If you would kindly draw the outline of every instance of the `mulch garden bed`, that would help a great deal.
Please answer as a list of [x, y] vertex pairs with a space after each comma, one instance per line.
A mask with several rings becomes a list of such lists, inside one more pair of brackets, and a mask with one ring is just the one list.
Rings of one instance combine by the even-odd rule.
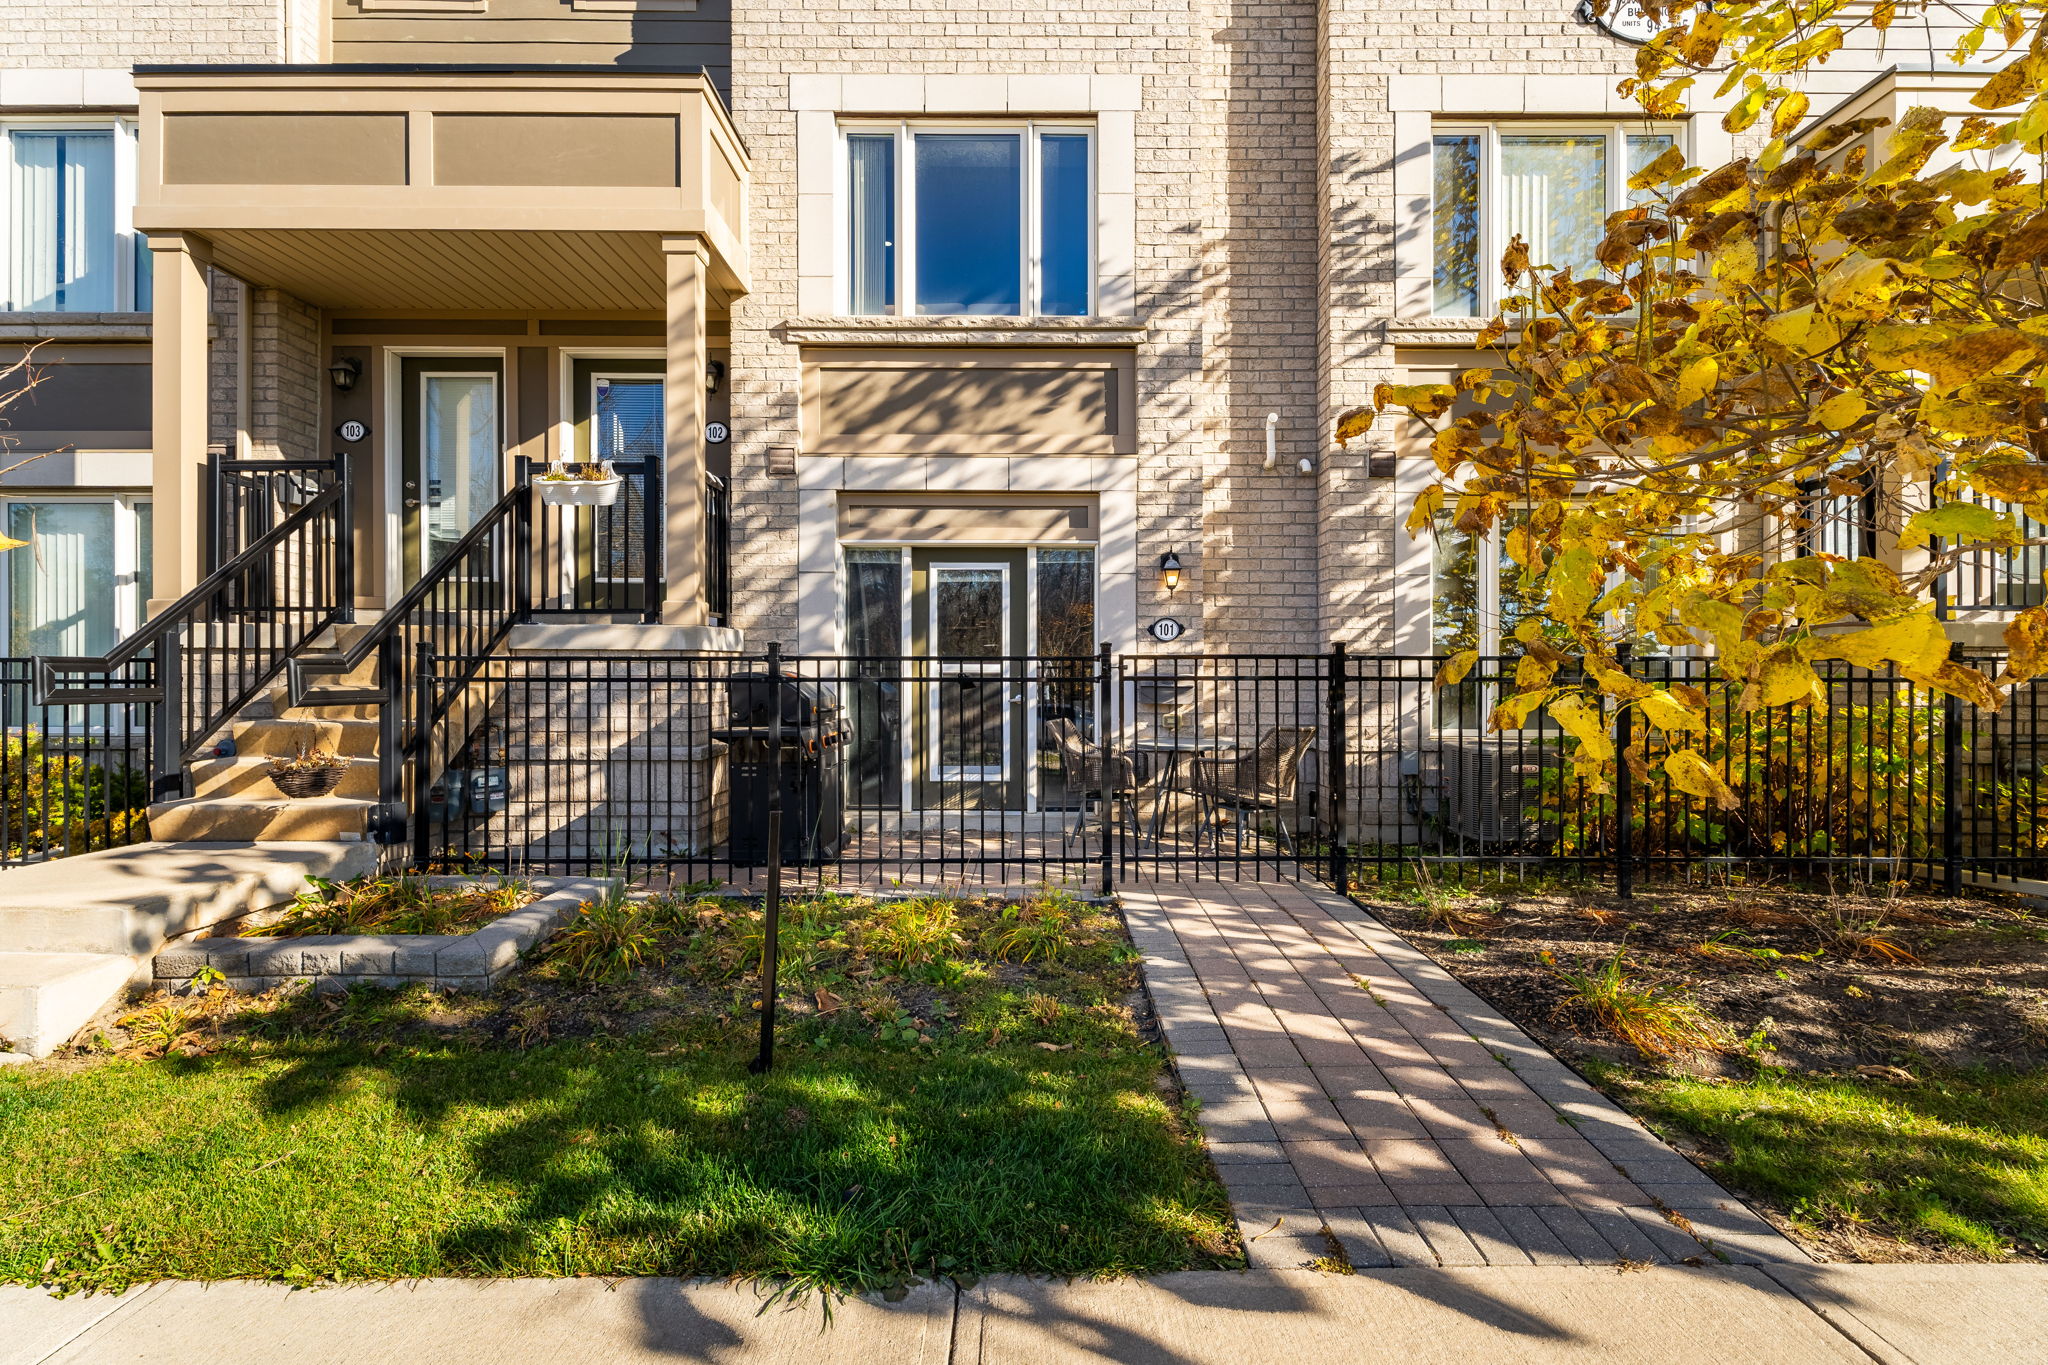
[[[2048, 910], [2018, 898], [1985, 893], [1954, 897], [1915, 888], [1819, 888], [1767, 882], [1644, 886], [1629, 900], [1590, 884], [1509, 880], [1468, 886], [1364, 885], [1353, 894], [1442, 965], [1823, 1256], [1867, 1260], [2048, 1257], [2048, 1108], [2030, 1119], [2035, 1091], [2048, 1095]], [[1651, 1056], [1620, 1039], [1569, 979], [1596, 977], [1617, 968], [1621, 981], [1685, 1008], [1715, 1042]], [[1924, 1217], [1884, 1188], [1909, 1177], [1877, 1169], [1890, 1138], [1910, 1157], [1929, 1156], [1963, 1128], [1971, 1135], [1941, 1154], [1942, 1169], [1928, 1172]], [[1819, 1153], [1843, 1138], [1839, 1170], [1790, 1172], [1800, 1145]], [[1982, 1205], [1951, 1230], [1956, 1191]], [[1929, 1125], [1916, 1143], [1900, 1137], [1919, 1124]], [[1869, 1153], [1868, 1169], [1854, 1170], [1856, 1149]]]

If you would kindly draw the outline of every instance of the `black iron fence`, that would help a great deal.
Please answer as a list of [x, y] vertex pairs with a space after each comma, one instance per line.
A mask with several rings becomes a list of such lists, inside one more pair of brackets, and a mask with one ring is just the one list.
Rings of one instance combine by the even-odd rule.
[[[234, 459], [218, 448], [209, 451], [206, 473], [206, 571], [211, 574], [272, 533], [279, 524], [330, 486], [350, 484], [350, 461], [344, 453], [325, 460]], [[336, 545], [336, 551], [346, 559], [353, 546]], [[353, 570], [343, 575], [344, 581], [353, 581]]]
[[[115, 701], [59, 706], [37, 703], [32, 659], [0, 657], [0, 865], [14, 865], [120, 846], [146, 839], [153, 763], [151, 705]], [[144, 658], [90, 680], [103, 686], [148, 689], [154, 682], [154, 660]]]
[[628, 865], [745, 884], [764, 867], [767, 796], [780, 783], [789, 874], [822, 882], [996, 883], [1321, 877], [1343, 884], [1502, 869], [1566, 868], [1622, 882], [1746, 871], [1872, 881], [2048, 880], [2048, 805], [2041, 697], [2022, 686], [2001, 713], [1981, 712], [1888, 672], [1822, 664], [1827, 706], [1742, 709], [1743, 683], [1722, 678], [1711, 660], [1657, 658], [1627, 665], [1636, 678], [1693, 690], [1710, 721], [1681, 739], [1688, 758], [1666, 763], [1673, 740], [1610, 706], [1602, 726], [1624, 760], [1610, 771], [1581, 769], [1578, 742], [1541, 715], [1499, 730], [1486, 723], [1514, 686], [1515, 659], [1484, 660], [1454, 687], [1435, 683], [1442, 660], [1335, 653], [1321, 655], [878, 658], [521, 655], [476, 661], [421, 655], [418, 696], [444, 698], [440, 742], [417, 750], [414, 856], [422, 864], [581, 872]]

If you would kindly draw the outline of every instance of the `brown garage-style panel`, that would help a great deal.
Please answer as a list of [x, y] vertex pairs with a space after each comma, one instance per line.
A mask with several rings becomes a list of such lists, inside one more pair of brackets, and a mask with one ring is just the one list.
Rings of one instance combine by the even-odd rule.
[[816, 348], [803, 352], [805, 450], [820, 454], [1119, 454], [1135, 452], [1134, 356], [1131, 352], [1054, 349], [982, 350], [892, 347], [887, 350]]
[[[5, 426], [13, 458], [62, 447], [123, 450], [148, 449], [151, 441], [151, 389], [149, 364], [134, 359], [140, 348], [107, 348], [107, 360], [89, 354], [60, 360], [46, 352], [37, 354], [36, 371], [41, 378], [32, 390], [7, 407], [0, 426]], [[0, 369], [11, 363], [20, 352], [0, 348]], [[20, 384], [21, 375], [9, 382]]]

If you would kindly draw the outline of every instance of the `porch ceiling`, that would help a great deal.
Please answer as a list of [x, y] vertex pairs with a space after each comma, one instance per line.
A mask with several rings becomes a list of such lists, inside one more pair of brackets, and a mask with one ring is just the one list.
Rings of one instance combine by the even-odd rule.
[[664, 304], [664, 269], [660, 237], [650, 232], [270, 229], [210, 231], [217, 266], [245, 280], [281, 288], [317, 307], [476, 310], [661, 310]]

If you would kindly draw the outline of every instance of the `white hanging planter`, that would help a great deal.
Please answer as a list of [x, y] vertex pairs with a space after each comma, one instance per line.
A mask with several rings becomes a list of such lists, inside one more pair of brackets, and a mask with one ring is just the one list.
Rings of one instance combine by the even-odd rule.
[[604, 477], [592, 479], [559, 477], [562, 466], [552, 466], [550, 472], [558, 477], [544, 476], [535, 480], [543, 504], [553, 506], [609, 506], [618, 503], [624, 480], [610, 469], [609, 463], [601, 466]]

